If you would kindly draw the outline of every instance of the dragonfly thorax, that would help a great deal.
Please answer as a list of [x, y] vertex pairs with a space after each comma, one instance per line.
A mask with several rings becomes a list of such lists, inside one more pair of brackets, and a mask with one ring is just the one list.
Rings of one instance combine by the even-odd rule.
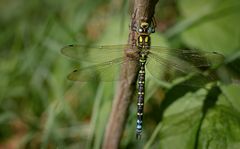
[[151, 41], [150, 43], [151, 39], [150, 41], [150, 36], [148, 35], [140, 35], [138, 36], [137, 45], [139, 49], [141, 49], [145, 48], [149, 49], [150, 47]]

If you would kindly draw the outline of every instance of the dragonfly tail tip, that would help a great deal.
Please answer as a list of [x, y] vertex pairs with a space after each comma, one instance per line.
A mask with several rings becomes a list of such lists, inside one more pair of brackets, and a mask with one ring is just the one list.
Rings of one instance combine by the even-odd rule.
[[141, 139], [141, 134], [137, 133], [136, 135], [136, 139], [139, 140]]

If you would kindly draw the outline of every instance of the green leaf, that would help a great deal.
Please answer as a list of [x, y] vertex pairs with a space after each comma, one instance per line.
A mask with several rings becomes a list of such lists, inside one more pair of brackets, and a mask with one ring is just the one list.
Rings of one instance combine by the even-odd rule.
[[238, 149], [240, 145], [240, 139], [239, 135], [240, 131], [240, 121], [239, 117], [236, 112], [229, 107], [223, 106], [218, 106], [213, 109], [209, 111], [203, 122], [201, 129], [201, 132], [199, 137], [199, 141], [198, 148], [201, 149], [214, 149], [218, 148], [225, 149]]
[[238, 85], [231, 84], [233, 85], [226, 86], [222, 86], [221, 89], [226, 98], [228, 99], [231, 104], [234, 108], [236, 110], [239, 112], [240, 112], [240, 99], [239, 101], [240, 94], [239, 89], [240, 91], [240, 86]]
[[[150, 148], [151, 144], [153, 144], [154, 140], [154, 138], [160, 148], [173, 149], [177, 148], [180, 149], [184, 149], [193, 148], [195, 140], [195, 136], [199, 126], [200, 120], [202, 116], [201, 109], [203, 102], [207, 93], [205, 89], [201, 89], [194, 93], [187, 93], [183, 96], [174, 102], [165, 110], [164, 115], [162, 121], [157, 127], [153, 135], [147, 143], [145, 147], [146, 148]], [[159, 138], [156, 137], [156, 134], [158, 134]]]
[[226, 55], [232, 54], [235, 50], [239, 48], [240, 32], [239, 26], [240, 22], [240, 1], [236, 0], [208, 0], [198, 1], [184, 0], [180, 0], [179, 5], [180, 11], [184, 19], [184, 20], [175, 26], [180, 26], [185, 23], [185, 30], [181, 30], [183, 31], [181, 35], [182, 40], [188, 45], [192, 48], [197, 48], [209, 51], [216, 51], [222, 53]]
[[240, 131], [240, 124], [239, 109], [238, 104], [239, 106], [239, 99], [236, 97], [239, 97], [239, 91], [240, 87], [235, 85], [230, 85], [228, 86], [221, 86], [221, 91], [222, 89], [223, 94], [220, 95], [218, 100], [216, 104], [213, 108], [209, 110], [203, 121], [201, 128], [201, 132], [199, 136], [199, 142], [197, 147], [201, 149], [202, 148], [211, 148], [232, 149], [238, 149], [240, 145], [240, 139], [239, 135]]
[[217, 87], [212, 87], [209, 91], [201, 89], [194, 93], [189, 92], [177, 100], [176, 100], [166, 108], [162, 121], [158, 125], [150, 139], [145, 146], [145, 148], [152, 148], [153, 144], [163, 149], [179, 148], [186, 149], [198, 148], [199, 149], [208, 149], [212, 148], [231, 149], [239, 148], [240, 142], [240, 136], [239, 138], [240, 128], [239, 105], [240, 103], [238, 99], [239, 95], [239, 91], [240, 87], [235, 85], [229, 86], [221, 86], [221, 90]]

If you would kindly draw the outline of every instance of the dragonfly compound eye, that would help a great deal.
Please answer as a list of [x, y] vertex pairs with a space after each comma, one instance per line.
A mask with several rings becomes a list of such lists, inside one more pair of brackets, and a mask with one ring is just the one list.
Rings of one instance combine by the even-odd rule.
[[148, 33], [151, 34], [149, 33], [154, 33], [155, 31], [155, 29], [151, 27], [148, 28]]
[[153, 33], [155, 33], [155, 28], [152, 28], [151, 31]]
[[142, 33], [143, 31], [142, 27], [141, 29], [140, 27], [138, 30], [139, 33]]

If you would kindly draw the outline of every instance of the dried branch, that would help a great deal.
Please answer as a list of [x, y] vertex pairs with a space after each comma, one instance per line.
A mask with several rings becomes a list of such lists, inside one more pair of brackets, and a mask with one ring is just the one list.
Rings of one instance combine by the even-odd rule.
[[[125, 124], [128, 114], [129, 105], [130, 105], [135, 93], [138, 67], [138, 62], [134, 62], [129, 64], [130, 63], [123, 64], [120, 77], [122, 78], [118, 85], [116, 94], [113, 103], [112, 108], [112, 112], [111, 112], [106, 130], [105, 136], [103, 144], [103, 149], [118, 149], [123, 132]], [[155, 6], [158, 1], [159, 0], [135, 0], [134, 5], [134, 10], [132, 16], [132, 24], [137, 25], [141, 21], [139, 20], [150, 22], [154, 14], [154, 12]], [[136, 33], [130, 30], [129, 38], [127, 43], [131, 44], [135, 43], [136, 39]], [[125, 49], [125, 53], [127, 53], [131, 51], [131, 49]]]

